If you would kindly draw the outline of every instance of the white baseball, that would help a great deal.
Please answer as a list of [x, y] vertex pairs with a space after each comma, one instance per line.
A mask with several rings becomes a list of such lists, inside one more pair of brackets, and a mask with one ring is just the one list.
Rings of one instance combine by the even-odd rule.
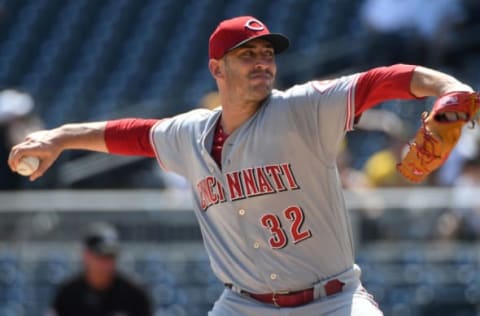
[[27, 157], [22, 158], [18, 164], [16, 170], [17, 173], [23, 176], [29, 176], [37, 170], [39, 166], [40, 162], [40, 160], [36, 157], [31, 156], [27, 156]]

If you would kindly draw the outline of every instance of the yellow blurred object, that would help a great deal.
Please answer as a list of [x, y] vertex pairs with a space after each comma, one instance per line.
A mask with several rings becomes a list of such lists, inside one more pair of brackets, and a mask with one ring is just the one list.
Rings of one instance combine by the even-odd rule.
[[220, 106], [220, 100], [218, 92], [214, 91], [207, 94], [201, 99], [200, 103], [200, 107], [212, 110]]
[[396, 170], [396, 158], [394, 154], [389, 150], [383, 150], [376, 153], [369, 158], [364, 167], [364, 171], [367, 178], [371, 185], [376, 187], [381, 186], [390, 186], [398, 184], [399, 180], [398, 174]]

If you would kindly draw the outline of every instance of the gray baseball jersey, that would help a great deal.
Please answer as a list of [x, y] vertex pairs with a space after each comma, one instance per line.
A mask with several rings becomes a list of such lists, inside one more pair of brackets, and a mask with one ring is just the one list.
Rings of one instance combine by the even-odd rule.
[[353, 124], [355, 85], [358, 74], [329, 81], [313, 81], [293, 87], [285, 91], [273, 90], [270, 96], [253, 116], [226, 139], [222, 153], [222, 169], [218, 166], [210, 154], [216, 125], [222, 109], [212, 111], [203, 109], [196, 110], [161, 121], [152, 128], [151, 140], [161, 167], [186, 177], [193, 186], [195, 201], [195, 212], [199, 222], [213, 271], [222, 282], [233, 284], [252, 293], [266, 293], [309, 288], [314, 282], [335, 275], [352, 267], [354, 260], [351, 229], [336, 165], [336, 155], [345, 132], [351, 129]]

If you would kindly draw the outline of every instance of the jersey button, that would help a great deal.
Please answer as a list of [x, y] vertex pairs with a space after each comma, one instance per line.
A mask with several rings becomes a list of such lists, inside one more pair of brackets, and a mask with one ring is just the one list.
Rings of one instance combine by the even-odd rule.
[[272, 280], [276, 280], [277, 279], [277, 275], [274, 273], [273, 272], [270, 276], [271, 281]]
[[257, 249], [260, 247], [260, 244], [257, 240], [256, 242], [254, 242], [253, 246], [256, 250]]
[[245, 210], [243, 209], [239, 209], [238, 212], [240, 216], [246, 215], [245, 214]]

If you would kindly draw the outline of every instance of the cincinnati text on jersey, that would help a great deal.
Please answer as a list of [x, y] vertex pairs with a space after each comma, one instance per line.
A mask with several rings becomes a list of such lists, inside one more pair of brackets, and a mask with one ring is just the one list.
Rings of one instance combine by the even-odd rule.
[[212, 205], [228, 201], [232, 201], [290, 190], [296, 190], [300, 188], [296, 180], [292, 169], [290, 163], [283, 163], [281, 164], [273, 164], [243, 169], [238, 171], [234, 171], [223, 174], [224, 179], [223, 183], [226, 183], [226, 191], [221, 182], [214, 176], [208, 176], [203, 178], [197, 183], [196, 188], [202, 210], [205, 211]]

